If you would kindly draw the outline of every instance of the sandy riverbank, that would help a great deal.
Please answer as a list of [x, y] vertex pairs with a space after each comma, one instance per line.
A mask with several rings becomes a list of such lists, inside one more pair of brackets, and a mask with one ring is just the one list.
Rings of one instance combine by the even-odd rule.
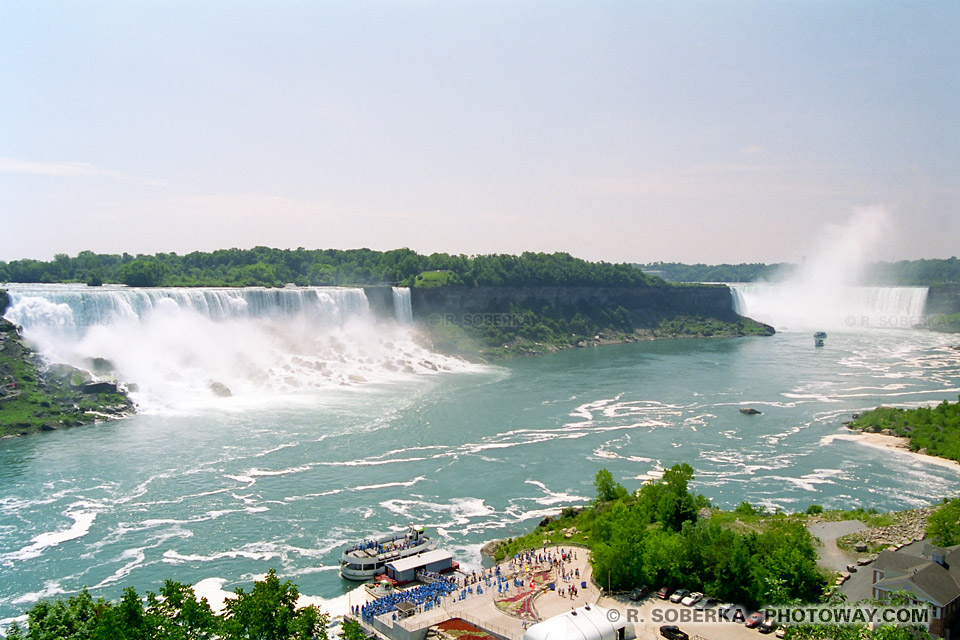
[[824, 445], [836, 440], [844, 440], [858, 443], [864, 445], [914, 457], [925, 462], [955, 469], [960, 466], [959, 462], [923, 453], [910, 451], [908, 439], [903, 437], [858, 431], [848, 429], [846, 432], [827, 436], [821, 441]]

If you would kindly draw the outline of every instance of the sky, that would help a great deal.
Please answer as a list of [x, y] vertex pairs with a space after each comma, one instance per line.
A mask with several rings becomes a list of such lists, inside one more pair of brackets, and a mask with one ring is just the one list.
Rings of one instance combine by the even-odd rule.
[[3, 0], [0, 17], [0, 260], [51, 258], [56, 252], [146, 253], [257, 246], [392, 249], [472, 254], [566, 251], [582, 258], [611, 261], [772, 262], [801, 260], [833, 225], [849, 223], [863, 207], [884, 211], [892, 223], [873, 259], [949, 258], [960, 246], [960, 5], [954, 1], [787, 1], [421, 1]]

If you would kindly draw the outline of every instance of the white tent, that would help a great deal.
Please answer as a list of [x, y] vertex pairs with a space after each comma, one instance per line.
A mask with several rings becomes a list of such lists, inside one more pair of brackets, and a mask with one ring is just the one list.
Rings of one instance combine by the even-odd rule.
[[632, 624], [627, 623], [623, 616], [609, 614], [609, 610], [593, 605], [585, 606], [551, 618], [530, 627], [524, 635], [524, 640], [634, 640], [636, 636]]

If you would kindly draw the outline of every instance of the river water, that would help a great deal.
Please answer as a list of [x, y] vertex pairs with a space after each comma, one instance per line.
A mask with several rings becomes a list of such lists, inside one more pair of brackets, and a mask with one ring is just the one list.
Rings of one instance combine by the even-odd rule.
[[[216, 576], [235, 588], [274, 567], [308, 594], [332, 599], [354, 586], [337, 575], [339, 548], [358, 537], [422, 524], [467, 566], [480, 564], [479, 547], [489, 539], [526, 533], [545, 515], [592, 498], [595, 472], [605, 467], [630, 490], [674, 463], [689, 462], [696, 470], [695, 488], [724, 508], [746, 501], [796, 511], [815, 503], [832, 508], [900, 509], [933, 503], [960, 490], [960, 470], [854, 442], [841, 424], [851, 413], [880, 404], [918, 406], [960, 395], [960, 358], [955, 337], [913, 330], [832, 330], [824, 348], [815, 348], [809, 332], [784, 332], [765, 338], [657, 341], [574, 350], [477, 367], [412, 350], [403, 323], [365, 324], [363, 331], [342, 332], [348, 321], [334, 330], [342, 347], [332, 357], [314, 349], [302, 357], [327, 358], [354, 371], [385, 366], [390, 374], [350, 381], [342, 371], [296, 383], [300, 373], [320, 366], [283, 369], [275, 354], [263, 356], [266, 375], [284, 375], [294, 381], [268, 386], [269, 394], [244, 393], [243, 379], [231, 379], [236, 396], [177, 404], [144, 390], [145, 413], [118, 422], [0, 441], [0, 619], [16, 616], [42, 596], [73, 593], [87, 584], [96, 596], [117, 598], [125, 586], [156, 591], [166, 578], [191, 583]], [[351, 339], [377, 344], [351, 359]], [[43, 344], [71, 357], [64, 343]], [[755, 407], [762, 415], [743, 415], [740, 407]], [[104, 332], [124, 329], [109, 323]]]

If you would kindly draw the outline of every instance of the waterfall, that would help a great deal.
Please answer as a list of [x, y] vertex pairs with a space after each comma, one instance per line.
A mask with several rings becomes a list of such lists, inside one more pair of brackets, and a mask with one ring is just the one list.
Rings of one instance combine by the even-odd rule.
[[786, 284], [761, 284], [731, 284], [733, 308], [737, 313], [773, 325], [778, 329], [819, 330], [890, 328], [908, 329], [923, 323], [928, 288], [924, 287], [829, 287], [822, 289], [811, 287], [797, 287]]
[[147, 407], [185, 406], [210, 401], [228, 387], [231, 397], [246, 396], [248, 400], [327, 387], [391, 381], [468, 367], [463, 361], [431, 352], [417, 344], [410, 329], [410, 290], [393, 289], [397, 322], [377, 323], [363, 289], [331, 287], [279, 288], [169, 288], [87, 287], [83, 285], [10, 285], [6, 287], [11, 301], [4, 317], [24, 327], [24, 335], [36, 346], [46, 361], [90, 369], [91, 358], [107, 359], [114, 370], [107, 375], [123, 383], [136, 383], [136, 401]]
[[369, 316], [369, 304], [362, 289], [329, 287], [270, 289], [256, 287], [244, 288], [141, 288], [107, 287], [93, 288], [70, 285], [13, 285], [9, 287], [10, 307], [7, 313], [8, 319], [28, 329], [40, 326], [56, 326], [78, 330], [81, 334], [93, 326], [114, 324], [128, 320], [139, 320], [166, 306], [196, 313], [214, 321], [238, 318], [303, 315], [322, 323], [341, 325], [351, 318]]
[[410, 289], [406, 287], [392, 287], [392, 293], [395, 319], [402, 324], [411, 324], [413, 321], [411, 295]]

